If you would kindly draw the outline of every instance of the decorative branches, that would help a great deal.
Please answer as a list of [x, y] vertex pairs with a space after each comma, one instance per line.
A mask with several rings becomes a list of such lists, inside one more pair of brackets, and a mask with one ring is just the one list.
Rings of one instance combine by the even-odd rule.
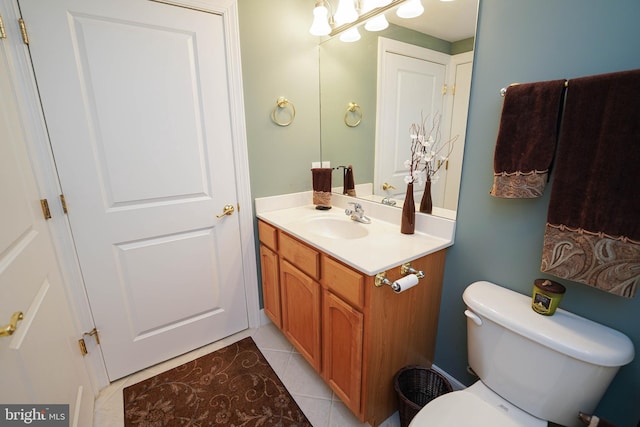
[[459, 136], [457, 135], [446, 141], [442, 141], [441, 125], [442, 115], [437, 112], [429, 123], [429, 116], [423, 119], [421, 123], [414, 123], [410, 126], [411, 150], [411, 158], [405, 161], [405, 166], [409, 171], [409, 175], [405, 177], [405, 183], [415, 182], [421, 185], [426, 181], [436, 181], [438, 177], [438, 172], [448, 159]]

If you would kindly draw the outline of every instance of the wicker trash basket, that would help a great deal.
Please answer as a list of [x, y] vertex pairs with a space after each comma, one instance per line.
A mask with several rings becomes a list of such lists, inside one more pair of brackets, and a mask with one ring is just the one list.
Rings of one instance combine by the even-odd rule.
[[418, 412], [430, 401], [444, 394], [452, 391], [451, 385], [446, 378], [434, 370], [420, 366], [406, 366], [396, 373], [394, 380], [394, 385], [399, 401], [399, 416], [402, 427], [407, 427]]

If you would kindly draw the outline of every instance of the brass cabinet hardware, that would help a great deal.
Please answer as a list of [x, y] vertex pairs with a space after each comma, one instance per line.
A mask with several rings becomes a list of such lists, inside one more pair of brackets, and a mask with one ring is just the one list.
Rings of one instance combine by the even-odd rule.
[[5, 336], [11, 336], [16, 330], [18, 321], [23, 320], [24, 316], [22, 312], [18, 311], [11, 316], [9, 324], [3, 326], [0, 330], [0, 337]]
[[230, 204], [228, 204], [223, 207], [223, 211], [222, 214], [216, 216], [216, 218], [221, 218], [224, 216], [228, 215], [232, 215], [235, 210], [234, 206]]

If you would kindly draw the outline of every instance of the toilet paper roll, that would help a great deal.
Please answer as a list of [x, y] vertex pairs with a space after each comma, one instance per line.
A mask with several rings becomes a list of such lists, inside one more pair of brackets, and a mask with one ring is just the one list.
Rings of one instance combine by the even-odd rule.
[[406, 276], [393, 282], [391, 286], [396, 293], [400, 293], [406, 290], [411, 288], [419, 283], [419, 280], [416, 274], [410, 274]]

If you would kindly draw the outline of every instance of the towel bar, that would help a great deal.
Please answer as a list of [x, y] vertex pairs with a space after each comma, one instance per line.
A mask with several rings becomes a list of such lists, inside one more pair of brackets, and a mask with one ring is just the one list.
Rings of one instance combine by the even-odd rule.
[[[513, 83], [508, 86], [508, 87], [504, 87], [500, 89], [500, 96], [504, 97], [506, 94], [508, 88], [509, 87], [514, 86], [519, 84], [521, 83]], [[564, 85], [566, 89], [568, 87], [569, 83], [568, 81], [565, 81]]]

